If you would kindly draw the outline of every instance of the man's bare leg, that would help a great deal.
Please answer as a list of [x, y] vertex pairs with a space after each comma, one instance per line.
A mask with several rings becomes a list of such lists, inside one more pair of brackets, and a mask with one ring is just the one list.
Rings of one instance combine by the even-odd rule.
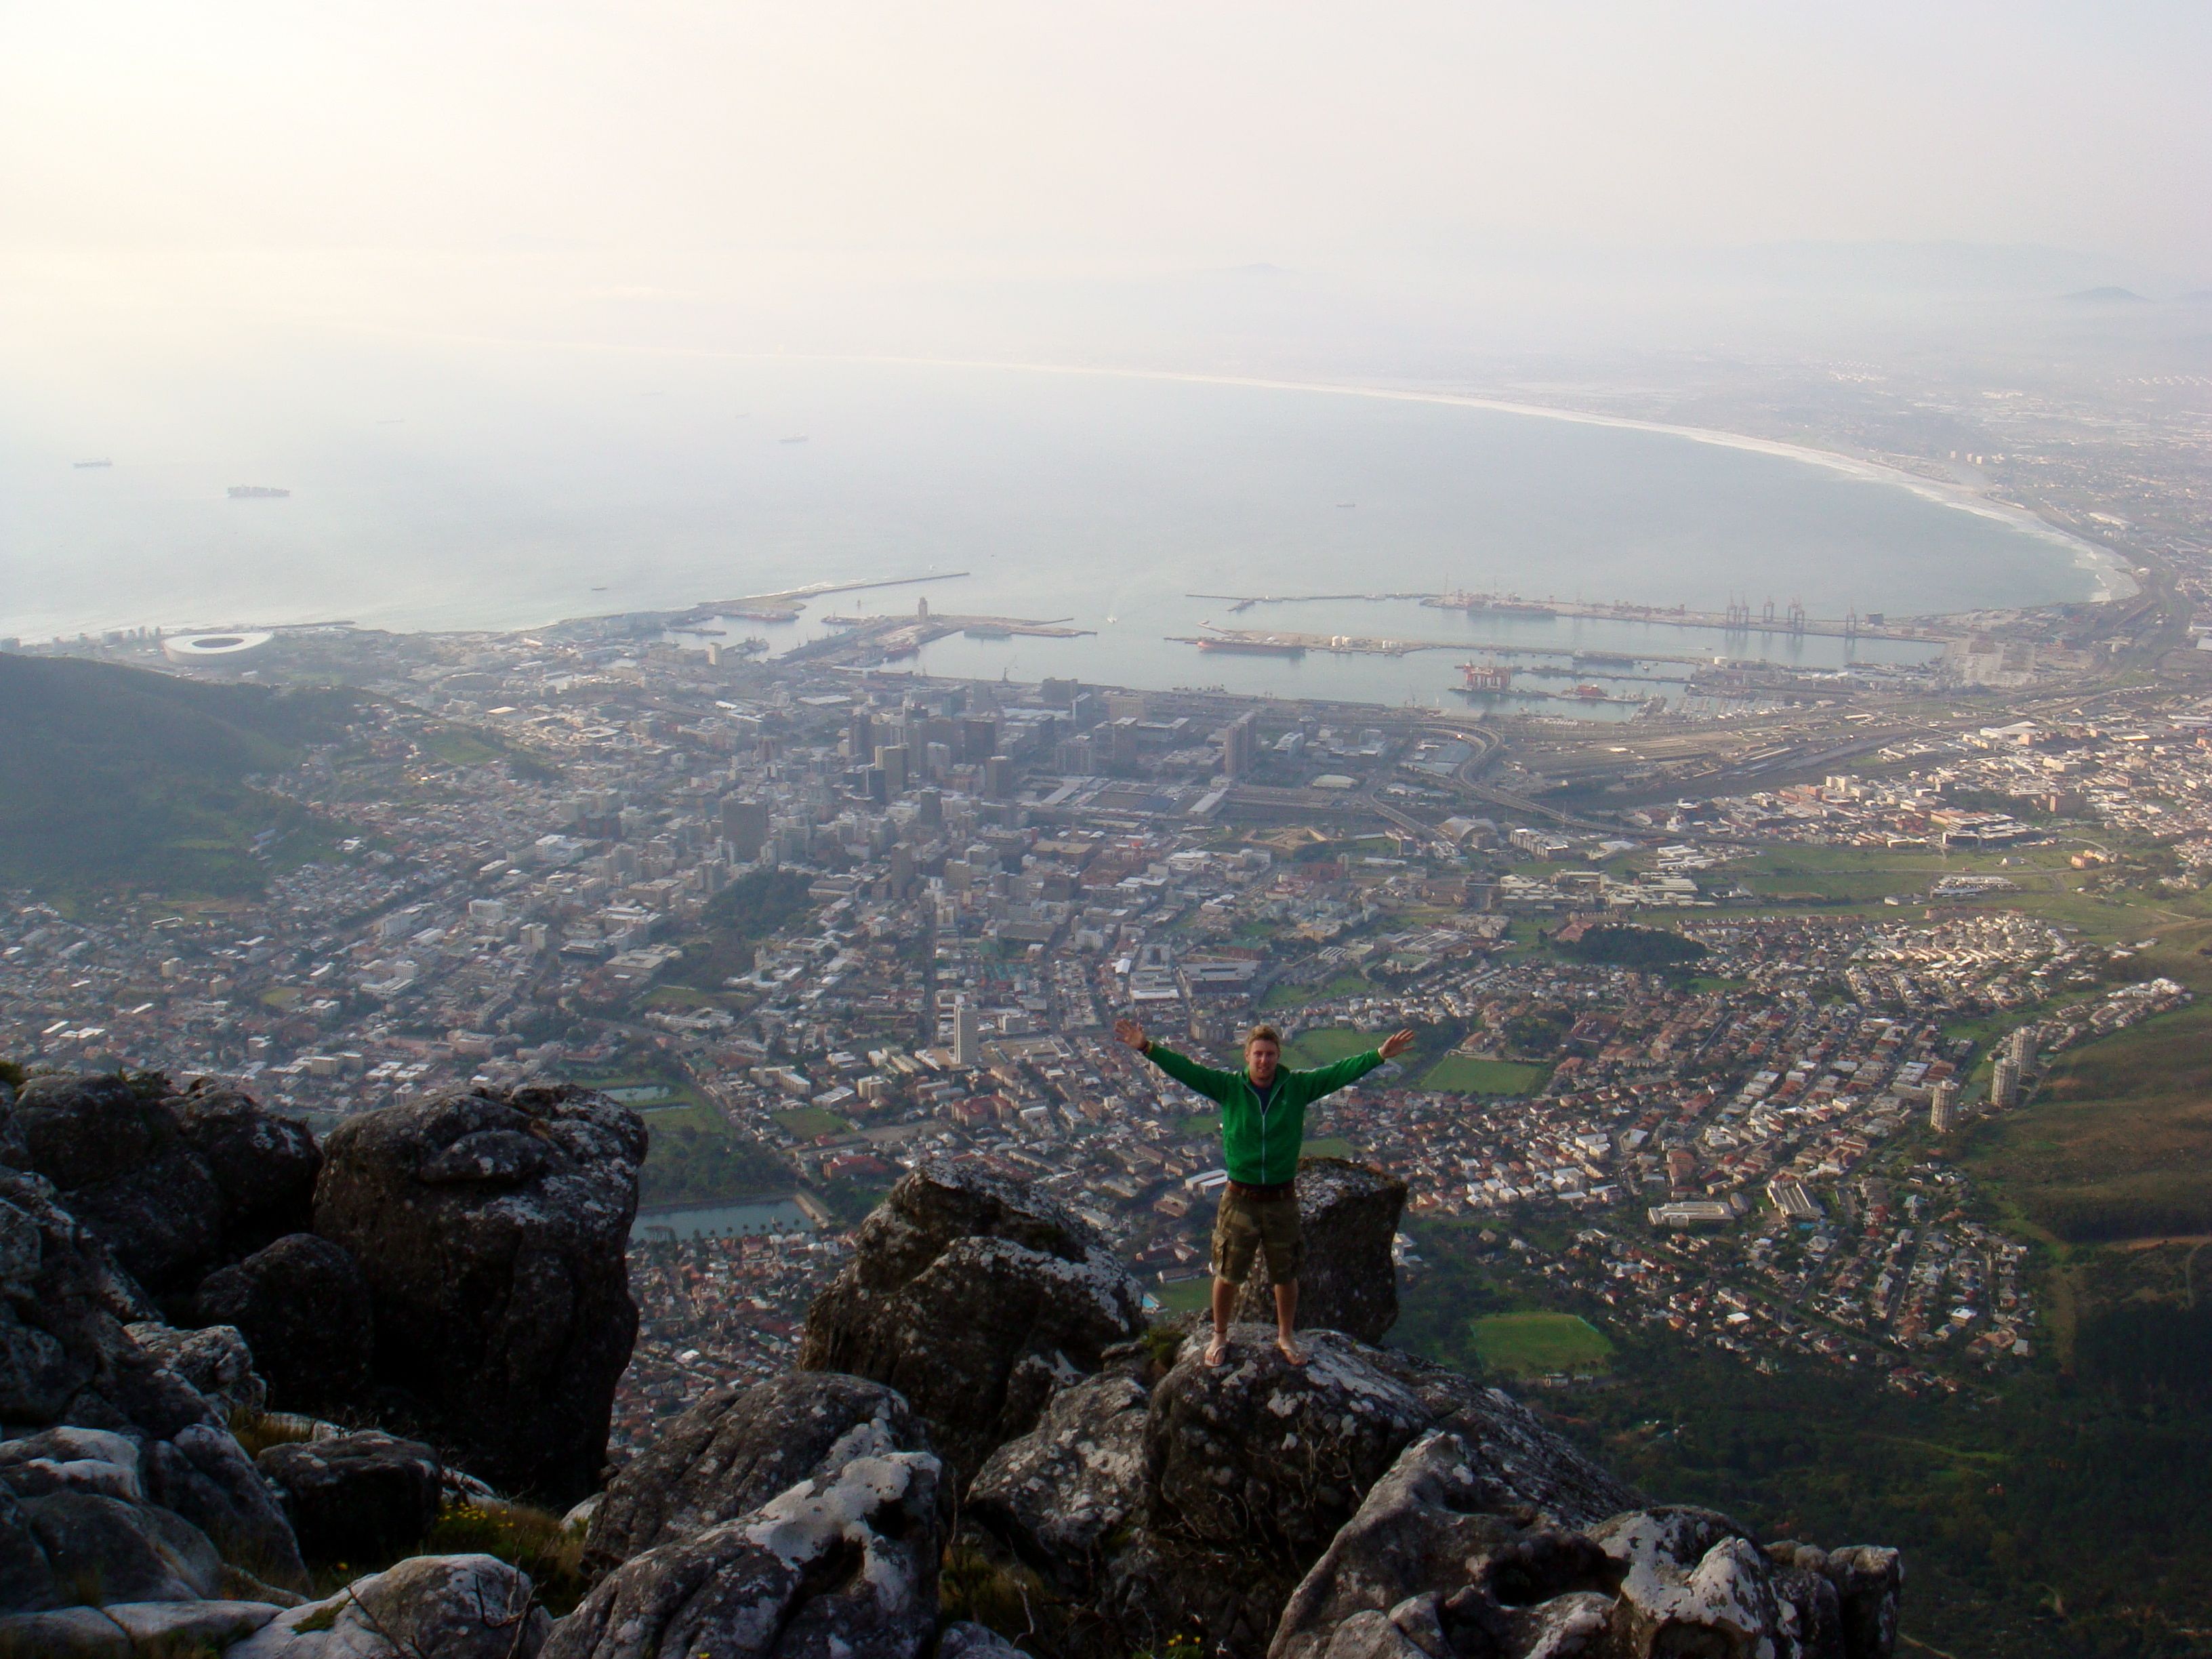
[[1285, 1358], [1291, 1365], [1303, 1365], [1307, 1357], [1294, 1336], [1296, 1310], [1298, 1298], [1298, 1284], [1294, 1280], [1286, 1284], [1278, 1284], [1273, 1287], [1278, 1318], [1278, 1346]]
[[1211, 1305], [1213, 1335], [1206, 1352], [1205, 1360], [1208, 1366], [1218, 1366], [1224, 1363], [1228, 1351], [1229, 1328], [1238, 1287], [1234, 1281], [1216, 1275], [1212, 1281]]

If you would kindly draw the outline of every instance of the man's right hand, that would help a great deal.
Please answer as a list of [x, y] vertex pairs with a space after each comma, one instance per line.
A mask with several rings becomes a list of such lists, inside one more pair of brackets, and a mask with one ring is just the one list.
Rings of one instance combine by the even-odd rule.
[[1116, 1021], [1114, 1030], [1115, 1037], [1123, 1043], [1141, 1052], [1150, 1048], [1149, 1040], [1139, 1025], [1133, 1019], [1122, 1018]]

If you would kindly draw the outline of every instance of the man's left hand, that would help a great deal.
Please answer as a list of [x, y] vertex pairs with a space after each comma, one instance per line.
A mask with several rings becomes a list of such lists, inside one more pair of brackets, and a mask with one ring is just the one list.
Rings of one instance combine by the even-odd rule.
[[1398, 1030], [1383, 1042], [1379, 1050], [1382, 1058], [1386, 1061], [1391, 1060], [1412, 1047], [1415, 1041], [1415, 1031], [1409, 1028]]

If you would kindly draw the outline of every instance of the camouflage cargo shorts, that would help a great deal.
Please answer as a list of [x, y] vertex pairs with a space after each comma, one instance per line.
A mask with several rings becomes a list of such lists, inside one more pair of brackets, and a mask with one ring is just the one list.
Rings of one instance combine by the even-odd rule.
[[1304, 1250], [1297, 1201], [1292, 1188], [1286, 1184], [1279, 1196], [1264, 1196], [1232, 1186], [1224, 1188], [1212, 1237], [1212, 1268], [1215, 1276], [1242, 1283], [1250, 1273], [1255, 1251], [1265, 1244], [1269, 1281], [1273, 1285], [1296, 1282], [1302, 1264]]

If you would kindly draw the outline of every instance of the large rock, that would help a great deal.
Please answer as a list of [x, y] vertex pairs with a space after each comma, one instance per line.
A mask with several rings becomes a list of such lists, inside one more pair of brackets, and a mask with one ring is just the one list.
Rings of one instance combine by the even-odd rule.
[[927, 1434], [902, 1397], [883, 1384], [838, 1373], [798, 1372], [747, 1387], [720, 1387], [659, 1431], [653, 1444], [621, 1468], [592, 1513], [584, 1559], [585, 1571], [592, 1579], [648, 1549], [682, 1539], [747, 1513], [808, 1478], [830, 1476], [854, 1457], [928, 1449]]
[[155, 1322], [138, 1322], [126, 1327], [127, 1334], [155, 1361], [186, 1380], [228, 1418], [259, 1413], [266, 1405], [267, 1384], [254, 1369], [253, 1354], [240, 1331], [234, 1326], [220, 1323], [190, 1330], [179, 1330]]
[[[1547, 1659], [1574, 1653], [1620, 1659], [1709, 1654], [1725, 1659], [1888, 1659], [1895, 1626], [1896, 1574], [1893, 1552], [1838, 1552], [1835, 1558], [1790, 1543], [1762, 1552], [1743, 1529], [1710, 1511], [1674, 1509], [1626, 1512], [1581, 1530], [1536, 1505], [1512, 1502], [1480, 1450], [1458, 1436], [1437, 1431], [1409, 1445], [1289, 1599], [1267, 1659], [1436, 1659], [1438, 1655], [1480, 1654], [1487, 1659]], [[1857, 1636], [1844, 1614], [1846, 1588], [1866, 1632]]]
[[939, 1463], [926, 1453], [855, 1457], [835, 1474], [802, 1482], [754, 1512], [639, 1555], [606, 1577], [555, 1631], [544, 1659], [665, 1659], [703, 1654], [714, 1659], [914, 1659], [927, 1644], [937, 1622], [937, 1571], [942, 1540]]
[[604, 1096], [565, 1085], [453, 1094], [349, 1118], [328, 1136], [315, 1200], [315, 1231], [348, 1249], [368, 1279], [375, 1309], [375, 1374], [415, 1432], [501, 1489], [562, 1506], [589, 1492], [600, 1479], [615, 1386], [630, 1355], [638, 1317], [626, 1283], [626, 1243], [647, 1141], [641, 1118]]
[[125, 1322], [150, 1319], [155, 1312], [95, 1233], [61, 1206], [53, 1183], [36, 1174], [0, 1166], [0, 1422], [27, 1427], [66, 1421], [89, 1427], [139, 1427], [163, 1437], [192, 1423], [216, 1421], [216, 1413], [190, 1384], [143, 1351], [126, 1332]]
[[442, 1464], [432, 1448], [374, 1430], [307, 1443], [282, 1443], [266, 1448], [255, 1461], [258, 1472], [283, 1493], [285, 1506], [305, 1557], [320, 1561], [390, 1559], [417, 1546], [437, 1516], [441, 1496]]
[[294, 1232], [209, 1275], [199, 1286], [191, 1313], [199, 1324], [233, 1326], [244, 1335], [276, 1408], [309, 1414], [368, 1405], [374, 1374], [375, 1322], [368, 1281], [350, 1254], [341, 1246], [308, 1232]]
[[552, 1626], [526, 1573], [486, 1554], [415, 1557], [380, 1573], [356, 1579], [335, 1596], [279, 1613], [246, 1639], [224, 1650], [224, 1659], [538, 1659]]
[[[1305, 1254], [1299, 1274], [1299, 1326], [1338, 1330], [1370, 1343], [1380, 1342], [1399, 1314], [1393, 1243], [1407, 1194], [1407, 1182], [1376, 1168], [1338, 1158], [1307, 1158], [1301, 1162], [1295, 1187]], [[1234, 1318], [1240, 1322], [1272, 1322], [1276, 1316], [1264, 1244], [1238, 1296]]]
[[1143, 1329], [1140, 1291], [1092, 1228], [1056, 1201], [971, 1166], [932, 1162], [902, 1177], [859, 1230], [854, 1257], [810, 1308], [799, 1363], [805, 1369], [842, 1371], [875, 1379], [898, 1389], [926, 1419], [933, 1443], [960, 1480], [973, 1473], [996, 1446], [1028, 1431], [1054, 1389], [1097, 1369], [1103, 1351]]
[[222, 1254], [230, 1261], [257, 1250], [283, 1235], [307, 1231], [311, 1226], [313, 1196], [322, 1156], [312, 1133], [302, 1124], [264, 1110], [246, 1095], [199, 1085], [173, 1101], [183, 1137], [207, 1167], [221, 1200]]
[[53, 1182], [69, 1211], [106, 1244], [121, 1267], [149, 1291], [156, 1294], [189, 1285], [215, 1260], [221, 1241], [222, 1197], [206, 1164], [184, 1138], [176, 1111], [164, 1098], [158, 1079], [48, 1075], [29, 1079], [10, 1114], [25, 1152], [26, 1167]]
[[1029, 1565], [1066, 1589], [1079, 1595], [1091, 1587], [1103, 1566], [1109, 1541], [1141, 1514], [1146, 1499], [1146, 1427], [1149, 1401], [1144, 1387], [1129, 1376], [1109, 1371], [1056, 1393], [1033, 1431], [993, 1452], [969, 1486], [966, 1511]]

